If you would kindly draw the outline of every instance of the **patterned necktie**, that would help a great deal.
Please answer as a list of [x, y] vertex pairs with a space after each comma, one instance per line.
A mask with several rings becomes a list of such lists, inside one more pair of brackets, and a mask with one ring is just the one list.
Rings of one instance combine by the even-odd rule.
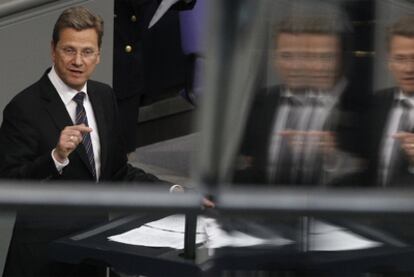
[[[73, 100], [77, 103], [76, 112], [76, 125], [83, 124], [87, 125], [88, 127], [88, 122], [86, 112], [84, 107], [83, 104], [84, 99], [86, 95], [84, 92], [79, 92], [74, 96]], [[92, 145], [91, 138], [89, 133], [85, 133], [83, 136], [83, 142], [82, 140], [83, 145], [85, 148], [91, 168], [93, 176], [96, 180], [96, 170], [93, 150]]]

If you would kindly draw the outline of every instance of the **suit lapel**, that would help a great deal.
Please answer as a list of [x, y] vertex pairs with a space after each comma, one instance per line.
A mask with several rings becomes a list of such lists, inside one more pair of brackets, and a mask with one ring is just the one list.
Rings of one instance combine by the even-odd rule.
[[[41, 97], [47, 102], [45, 106], [46, 110], [47, 110], [59, 131], [61, 131], [67, 126], [72, 126], [73, 123], [67, 111], [65, 106], [60, 97], [58, 93], [49, 79], [47, 75], [48, 71], [44, 75], [41, 80], [41, 87], [42, 85], [41, 93]], [[78, 154], [85, 165], [89, 170], [92, 175], [92, 172], [85, 148], [81, 145], [79, 145], [74, 152]]]
[[73, 125], [72, 121], [68, 113], [64, 104], [58, 94], [58, 93], [50, 81], [46, 72], [41, 81], [41, 96], [46, 102], [45, 106], [57, 128], [62, 131], [67, 125]]
[[105, 116], [104, 105], [102, 97], [100, 95], [99, 91], [97, 91], [95, 86], [93, 86], [93, 83], [89, 82], [88, 85], [88, 95], [92, 105], [98, 129], [99, 136], [101, 149], [100, 156], [101, 168], [101, 172], [103, 172], [106, 164], [107, 156], [107, 143], [108, 145], [107, 137], [108, 139], [107, 130], [107, 126]]
[[377, 97], [375, 102], [374, 103], [374, 108], [375, 114], [374, 118], [371, 118], [371, 122], [377, 122], [378, 126], [374, 129], [378, 132], [376, 135], [377, 137], [382, 138], [387, 127], [387, 122], [391, 113], [394, 101], [396, 91], [394, 90], [396, 89], [391, 89], [384, 92], [378, 92], [383, 95], [381, 95], [375, 96]]

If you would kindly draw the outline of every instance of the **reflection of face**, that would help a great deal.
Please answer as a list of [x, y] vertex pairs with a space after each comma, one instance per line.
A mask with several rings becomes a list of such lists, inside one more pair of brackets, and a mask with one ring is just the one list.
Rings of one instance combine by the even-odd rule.
[[[65, 84], [74, 89], [81, 90], [94, 71], [96, 66], [100, 61], [98, 41], [98, 37], [97, 32], [93, 29], [87, 29], [79, 31], [71, 28], [65, 28], [60, 33], [60, 38], [56, 45], [52, 44], [52, 59], [54, 63], [56, 72]], [[92, 51], [96, 54], [86, 57], [81, 54], [89, 51]], [[77, 52], [73, 55], [69, 55], [64, 49], [71, 49]]]
[[396, 35], [392, 37], [389, 47], [389, 59], [388, 66], [399, 86], [405, 93], [414, 94], [414, 38], [401, 36]]
[[282, 33], [278, 35], [276, 43], [276, 57], [275, 66], [284, 84], [291, 89], [298, 89], [309, 88], [319, 90], [326, 90], [332, 88], [335, 84], [341, 72], [341, 53], [340, 40], [337, 36], [320, 34], [307, 34], [305, 33], [299, 34]]

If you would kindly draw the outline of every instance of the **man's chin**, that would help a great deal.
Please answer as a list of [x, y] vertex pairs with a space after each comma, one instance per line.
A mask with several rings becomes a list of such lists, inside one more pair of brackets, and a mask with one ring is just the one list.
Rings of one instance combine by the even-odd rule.
[[288, 87], [291, 92], [297, 94], [305, 93], [307, 89], [307, 87], [303, 86], [292, 86]]
[[87, 81], [80, 81], [74, 82], [72, 81], [68, 81], [66, 84], [71, 88], [79, 91], [81, 90], [86, 82]]

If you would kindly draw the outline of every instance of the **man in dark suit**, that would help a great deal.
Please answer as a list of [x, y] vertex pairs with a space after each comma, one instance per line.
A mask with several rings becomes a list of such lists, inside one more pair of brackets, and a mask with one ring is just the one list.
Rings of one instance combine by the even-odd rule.
[[[161, 180], [141, 170], [128, 165], [122, 137], [119, 130], [116, 101], [112, 89], [107, 85], [89, 80], [100, 60], [100, 49], [103, 32], [103, 20], [83, 7], [74, 7], [66, 10], [61, 14], [54, 27], [51, 48], [53, 67], [45, 72], [41, 79], [15, 96], [5, 108], [3, 120], [0, 130], [0, 177], [9, 179], [30, 180], [89, 181], [93, 182], [117, 181], [157, 182]], [[107, 215], [88, 216], [72, 215], [35, 215], [18, 213], [4, 276], [93, 276], [97, 274], [97, 269], [87, 266], [70, 266], [54, 262], [48, 257], [47, 244], [51, 241], [89, 227], [105, 220]]]
[[195, 5], [196, 0], [181, 0], [174, 4], [154, 26], [148, 29], [151, 20], [162, 0], [115, 0], [114, 37], [114, 57], [113, 86], [117, 98], [122, 125], [122, 129], [126, 142], [127, 152], [135, 151], [137, 141], [136, 130], [140, 106], [147, 105], [183, 88], [189, 76], [190, 65], [190, 58], [183, 54], [181, 43], [180, 23], [178, 10], [190, 9]]
[[[325, 184], [338, 177], [338, 163], [344, 161], [340, 148], [344, 149], [342, 138], [337, 135], [338, 119], [343, 117], [341, 108], [342, 100], [350, 88], [350, 82], [345, 78], [346, 56], [346, 40], [350, 33], [346, 21], [333, 21], [330, 16], [301, 14], [300, 16], [290, 16], [277, 24], [273, 38], [274, 44], [274, 65], [282, 84], [260, 91], [255, 97], [247, 124], [246, 130], [241, 152], [243, 156], [241, 160], [242, 169], [236, 173], [236, 182], [282, 184]], [[346, 159], [351, 166], [351, 154]]]
[[370, 151], [371, 155], [370, 172], [370, 181], [376, 185], [384, 186], [412, 185], [414, 182], [414, 135], [412, 132], [413, 128], [414, 112], [413, 113], [414, 102], [414, 16], [406, 16], [401, 18], [388, 29], [387, 45], [388, 53], [388, 67], [398, 86], [380, 91], [374, 94], [369, 121], [370, 139]]

